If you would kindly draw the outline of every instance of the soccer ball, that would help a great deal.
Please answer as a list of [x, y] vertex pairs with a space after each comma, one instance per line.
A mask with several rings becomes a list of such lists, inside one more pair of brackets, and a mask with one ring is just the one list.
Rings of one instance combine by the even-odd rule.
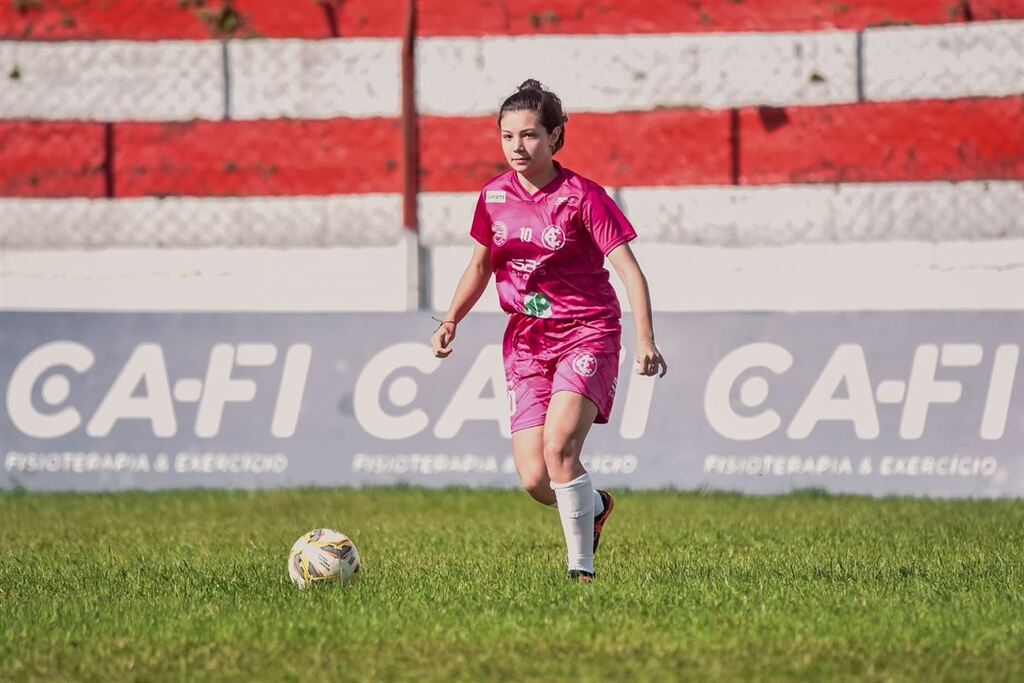
[[303, 589], [315, 583], [332, 582], [349, 582], [356, 577], [360, 569], [360, 560], [358, 552], [352, 540], [344, 534], [331, 529], [315, 529], [300, 537], [291, 548], [288, 561], [289, 576], [298, 588]]

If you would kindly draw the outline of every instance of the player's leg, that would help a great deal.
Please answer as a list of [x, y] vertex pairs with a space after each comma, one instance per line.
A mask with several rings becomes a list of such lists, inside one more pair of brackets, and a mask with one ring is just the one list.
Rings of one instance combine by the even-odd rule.
[[[584, 421], [592, 419], [593, 424], [607, 423], [612, 409], [616, 389], [619, 366], [619, 344], [618, 331], [614, 328], [607, 334], [591, 335], [584, 345], [579, 345], [563, 354], [558, 363], [552, 385], [553, 396], [562, 393], [567, 397], [578, 396], [589, 399], [590, 407]], [[567, 532], [567, 546], [577, 542], [577, 538], [589, 538], [591, 551], [596, 553], [602, 532], [614, 508], [614, 498], [607, 491], [592, 491], [593, 503], [592, 522], [589, 528], [583, 521], [572, 524], [572, 538]], [[571, 475], [584, 476], [581, 463], [576, 470], [561, 473], [562, 477]], [[554, 483], [562, 481], [551, 468], [549, 461], [549, 473]], [[579, 439], [578, 448], [574, 460], [578, 464], [583, 439]], [[590, 476], [586, 475], [582, 482], [590, 485]], [[581, 398], [570, 399], [579, 403]], [[589, 431], [589, 423], [584, 428]]]
[[584, 441], [598, 413], [598, 408], [592, 400], [579, 393], [563, 390], [552, 394], [543, 431], [544, 459], [557, 502], [566, 542], [570, 575], [592, 577], [594, 573], [593, 529], [594, 525], [595, 493], [589, 476], [580, 461]]
[[562, 390], [552, 394], [549, 404], [543, 430], [543, 451], [548, 473], [553, 483], [566, 483], [586, 473], [580, 459], [583, 443], [598, 413], [598, 409], [594, 402], [584, 395], [572, 391]]
[[556, 499], [551, 484], [544, 458], [543, 443], [543, 425], [532, 427], [513, 432], [512, 437], [512, 447], [516, 468], [524, 488], [537, 502], [550, 506], [555, 504]]
[[[556, 500], [543, 454], [543, 425], [512, 433], [512, 445], [515, 465], [523, 487], [536, 501], [545, 505], [556, 506]], [[595, 516], [595, 553], [600, 532], [598, 525], [606, 520], [612, 504], [611, 493], [594, 490]]]
[[537, 359], [509, 352], [505, 358], [506, 376], [514, 461], [524, 489], [537, 501], [546, 505], [555, 505], [554, 493], [551, 489], [543, 454], [543, 426], [551, 393], [551, 370]]

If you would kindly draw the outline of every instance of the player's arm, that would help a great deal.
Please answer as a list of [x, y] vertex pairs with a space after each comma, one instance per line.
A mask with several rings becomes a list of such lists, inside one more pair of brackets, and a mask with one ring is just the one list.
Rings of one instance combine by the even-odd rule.
[[450, 306], [441, 323], [433, 335], [431, 341], [435, 357], [446, 358], [452, 351], [450, 344], [455, 338], [457, 325], [470, 311], [482, 295], [490, 279], [492, 272], [489, 247], [479, 244], [476, 244], [469, 263], [459, 281]]
[[625, 287], [633, 314], [636, 332], [636, 353], [637, 373], [644, 375], [654, 375], [659, 373], [663, 377], [667, 371], [667, 364], [654, 342], [653, 320], [649, 288], [647, 281], [628, 243], [623, 243], [612, 250], [607, 256]]

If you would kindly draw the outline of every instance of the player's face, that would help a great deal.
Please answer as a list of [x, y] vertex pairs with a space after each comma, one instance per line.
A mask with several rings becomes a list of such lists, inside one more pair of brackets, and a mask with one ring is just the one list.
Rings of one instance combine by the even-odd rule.
[[536, 112], [530, 111], [513, 111], [505, 114], [500, 123], [500, 131], [503, 149], [506, 160], [513, 169], [528, 177], [538, 175], [550, 166], [554, 145], [560, 132], [560, 128], [555, 128], [550, 135], [538, 119]]

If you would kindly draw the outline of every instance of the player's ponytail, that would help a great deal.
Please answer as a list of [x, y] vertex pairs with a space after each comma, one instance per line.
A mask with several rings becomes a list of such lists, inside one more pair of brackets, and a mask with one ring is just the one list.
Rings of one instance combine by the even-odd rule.
[[518, 86], [517, 91], [504, 100], [499, 110], [498, 119], [499, 129], [501, 120], [506, 113], [514, 111], [535, 111], [540, 122], [550, 135], [560, 125], [561, 132], [554, 146], [553, 154], [558, 152], [564, 145], [566, 134], [566, 125], [568, 118], [563, 111], [561, 102], [557, 95], [543, 87], [541, 83], [535, 79], [528, 79]]

